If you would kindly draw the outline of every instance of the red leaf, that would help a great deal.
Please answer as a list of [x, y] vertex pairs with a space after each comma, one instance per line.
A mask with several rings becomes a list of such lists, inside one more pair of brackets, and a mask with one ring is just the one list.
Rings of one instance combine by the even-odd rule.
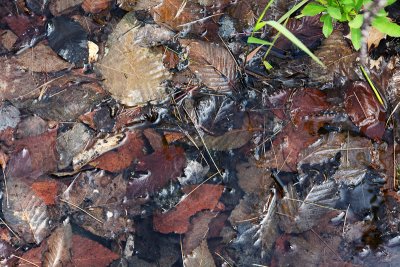
[[129, 183], [127, 191], [127, 197], [131, 198], [149, 193], [152, 193], [165, 186], [172, 180], [174, 180], [181, 174], [186, 162], [185, 154], [183, 149], [179, 147], [170, 147], [155, 152], [142, 158], [141, 164], [137, 167], [136, 171], [148, 171], [150, 172], [148, 176], [135, 179]]
[[132, 164], [134, 160], [140, 158], [144, 156], [143, 148], [144, 144], [141, 134], [138, 132], [128, 132], [125, 139], [124, 144], [112, 151], [110, 151], [97, 158], [95, 161], [90, 164], [98, 168], [112, 172], [119, 172], [128, 167]]
[[[185, 197], [174, 209], [164, 213], [156, 213], [153, 218], [154, 227], [156, 231], [163, 233], [184, 233], [188, 231], [190, 223], [190, 217], [203, 210], [220, 210], [219, 203], [219, 199], [223, 193], [224, 187], [220, 185], [204, 184]], [[190, 190], [195, 188], [195, 186], [185, 187]]]
[[28, 137], [15, 142], [15, 146], [14, 153], [11, 155], [8, 167], [9, 167], [8, 172], [15, 178], [30, 177], [32, 180], [46, 173], [52, 172], [57, 170], [57, 162], [58, 156], [55, 148], [57, 133], [57, 129], [54, 129], [37, 136]]
[[73, 247], [72, 248], [72, 261], [75, 267], [81, 266], [90, 267], [108, 266], [111, 262], [118, 259], [120, 256], [107, 248], [96, 242], [78, 235], [73, 235], [72, 240]]
[[50, 180], [46, 181], [37, 181], [32, 184], [31, 187], [35, 194], [37, 196], [43, 200], [46, 205], [54, 205], [57, 195], [58, 195], [59, 185], [56, 181]]
[[356, 126], [360, 127], [361, 132], [365, 134], [368, 137], [375, 140], [380, 140], [384, 134], [385, 128], [385, 112], [379, 103], [374, 94], [372, 90], [366, 82], [357, 81], [352, 83], [347, 87], [345, 104], [345, 108], [351, 120]]

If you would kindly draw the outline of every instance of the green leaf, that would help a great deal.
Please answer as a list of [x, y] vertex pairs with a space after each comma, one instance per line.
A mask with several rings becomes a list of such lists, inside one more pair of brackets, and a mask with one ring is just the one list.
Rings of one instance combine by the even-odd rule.
[[343, 5], [354, 7], [355, 5], [355, 4], [354, 0], [342, 0], [341, 3]]
[[[268, 3], [259, 17], [256, 23], [256, 25], [260, 23], [264, 17], [267, 11], [274, 1], [275, 0], [270, 0], [269, 3]], [[253, 32], [255, 31], [253, 28]]]
[[392, 37], [400, 37], [400, 26], [395, 23], [391, 22], [387, 17], [375, 17], [372, 22], [372, 26], [379, 30], [379, 31], [388, 35]]
[[355, 4], [355, 9], [358, 13], [363, 5], [363, 0], [357, 0]]
[[361, 27], [363, 23], [363, 15], [359, 14], [357, 15], [356, 15], [354, 19], [348, 23], [349, 27], [352, 28], [361, 28]]
[[262, 61], [264, 65], [264, 67], [268, 70], [274, 69], [273, 68], [273, 67], [268, 61], [264, 60]]
[[322, 12], [326, 10], [326, 7], [323, 6], [316, 3], [310, 3], [306, 5], [301, 12], [303, 16], [314, 16], [321, 13]]
[[359, 28], [350, 28], [351, 38], [352, 43], [354, 48], [358, 51], [361, 47], [361, 40], [362, 36], [361, 29]]
[[266, 24], [266, 22], [264, 21], [260, 21], [262, 22], [257, 22], [254, 27], [253, 32], [257, 31], [264, 27]]
[[300, 49], [310, 56], [312, 59], [322, 66], [325, 67], [325, 66], [320, 60], [320, 59], [313, 54], [299, 39], [283, 26], [279, 23], [275, 21], [267, 21], [267, 25], [268, 25], [274, 28], [282, 34], [288, 39], [295, 45]]
[[385, 6], [385, 7], [391, 5], [397, 1], [398, 0], [388, 0]]
[[342, 18], [342, 14], [341, 13], [340, 8], [336, 7], [328, 6], [327, 9], [328, 14], [333, 18], [338, 19], [336, 20], [340, 20]]
[[295, 12], [305, 4], [309, 1], [308, 0], [304, 0], [294, 6], [287, 12], [276, 22], [281, 23], [282, 23], [288, 18]]
[[327, 39], [331, 34], [333, 30], [332, 18], [328, 15], [327, 14], [321, 17], [323, 24], [322, 32]]
[[252, 44], [268, 45], [271, 45], [272, 43], [265, 40], [261, 39], [251, 36], [249, 38], [248, 36], [247, 43]]

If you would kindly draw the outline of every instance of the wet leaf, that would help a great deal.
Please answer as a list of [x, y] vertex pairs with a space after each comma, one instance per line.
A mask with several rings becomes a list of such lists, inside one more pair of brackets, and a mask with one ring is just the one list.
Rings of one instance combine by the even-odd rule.
[[20, 54], [16, 56], [16, 60], [19, 65], [30, 71], [37, 72], [51, 72], [58, 71], [69, 68], [70, 64], [62, 59], [47, 45], [42, 42], [32, 48], [27, 50]]
[[66, 13], [74, 7], [79, 5], [84, 1], [82, 0], [53, 0], [55, 1], [50, 1], [49, 8], [49, 9], [54, 16], [58, 16], [64, 13]]
[[8, 172], [11, 177], [18, 178], [26, 178], [35, 179], [43, 174], [56, 171], [58, 156], [55, 148], [57, 133], [57, 129], [51, 130], [37, 136], [28, 137], [15, 142], [15, 147], [10, 159], [8, 166]]
[[109, 49], [108, 53], [103, 59], [98, 62], [97, 66], [101, 73], [105, 79], [104, 84], [113, 97], [125, 105], [132, 106], [154, 100], [161, 100], [166, 96], [164, 87], [161, 83], [170, 77], [162, 63], [162, 54], [132, 43], [139, 29], [139, 24], [133, 13], [129, 13], [123, 18], [109, 38]]
[[189, 68], [208, 88], [215, 90], [228, 91], [234, 87], [236, 75], [236, 63], [227, 49], [219, 45], [195, 40], [181, 40], [181, 43], [186, 46], [189, 52], [189, 59], [190, 61]]
[[53, 266], [51, 267], [60, 266], [71, 266], [71, 261], [72, 257], [71, 253], [72, 243], [72, 231], [71, 226], [67, 218], [63, 223], [63, 225], [59, 226], [51, 235], [46, 241], [48, 249], [44, 252], [43, 257], [43, 261], [42, 266]]
[[55, 205], [59, 194], [61, 190], [61, 186], [57, 181], [51, 180], [46, 180], [44, 181], [35, 181], [31, 186], [31, 188], [35, 195], [43, 200], [46, 205]]
[[75, 267], [76, 266], [96, 267], [101, 266], [107, 266], [113, 261], [119, 258], [119, 255], [100, 244], [96, 242], [78, 235], [73, 235], [72, 240], [72, 252], [73, 256], [72, 261]]
[[[300, 19], [291, 18], [286, 25], [286, 28], [291, 32], [309, 48], [312, 49], [317, 47], [323, 37], [322, 32], [322, 24], [319, 19], [319, 16], [313, 16], [311, 17], [307, 16]], [[280, 49], [285, 50], [297, 49], [297, 47], [293, 47], [293, 44], [287, 39], [281, 36], [275, 43], [275, 47]]]
[[[218, 206], [218, 201], [222, 194], [224, 187], [217, 185], [203, 184], [191, 193], [192, 194], [185, 195], [178, 205], [173, 209], [164, 213], [156, 213], [153, 218], [154, 227], [156, 231], [163, 233], [184, 233], [188, 231], [190, 223], [189, 221], [191, 216], [202, 210], [221, 210]], [[196, 186], [186, 187], [188, 194], [190, 189], [194, 189]]]
[[213, 258], [208, 248], [207, 241], [203, 240], [201, 244], [197, 248], [193, 250], [193, 252], [189, 255], [184, 256], [183, 262], [185, 266], [193, 266], [210, 267], [214, 267], [216, 266], [214, 262]]
[[17, 179], [7, 180], [8, 196], [7, 201], [3, 201], [3, 210], [4, 218], [8, 225], [10, 225], [14, 231], [20, 235], [26, 242], [40, 244], [44, 238], [46, 238], [51, 232], [52, 228], [51, 221], [46, 204], [41, 198], [37, 196], [31, 188], [21, 180]]
[[144, 142], [140, 133], [138, 132], [128, 132], [124, 140], [122, 145], [117, 148], [102, 155], [94, 160], [90, 164], [98, 168], [112, 172], [118, 172], [124, 169], [129, 167], [134, 161], [144, 156], [144, 151], [143, 153], [144, 146]]
[[59, 55], [67, 61], [74, 64], [78, 66], [82, 65], [88, 61], [88, 55], [87, 34], [86, 32], [79, 23], [67, 17], [63, 16], [58, 16], [50, 20], [47, 25], [47, 37], [50, 47]]
[[142, 158], [141, 159], [141, 163], [134, 169], [137, 171], [148, 171], [148, 174], [131, 180], [127, 189], [127, 197], [130, 198], [151, 194], [165, 186], [171, 181], [176, 180], [181, 174], [186, 162], [185, 154], [183, 148], [171, 146], [171, 147], [162, 149], [155, 152]]
[[346, 77], [351, 80], [358, 79], [358, 77], [355, 73], [356, 67], [355, 61], [357, 54], [353, 52], [342, 36], [341, 32], [335, 30], [330, 36], [330, 37], [324, 40], [321, 47], [314, 54], [324, 63], [327, 68], [322, 68], [317, 64], [311, 61], [310, 77], [315, 81], [323, 83], [330, 82], [332, 81], [335, 74], [337, 74]]
[[0, 124], [0, 131], [2, 131], [8, 128], [8, 127], [13, 128], [15, 128], [20, 121], [20, 113], [18, 109], [11, 105], [2, 104], [1, 106], [0, 104], [0, 119], [1, 117]]
[[112, 0], [84, 0], [82, 4], [82, 7], [85, 12], [96, 14], [106, 10], [111, 7]]
[[376, 98], [372, 90], [366, 82], [354, 82], [347, 86], [346, 92], [345, 109], [353, 123], [360, 128], [361, 132], [370, 138], [376, 140], [380, 140], [384, 134], [385, 128], [385, 123], [386, 115], [383, 109]]

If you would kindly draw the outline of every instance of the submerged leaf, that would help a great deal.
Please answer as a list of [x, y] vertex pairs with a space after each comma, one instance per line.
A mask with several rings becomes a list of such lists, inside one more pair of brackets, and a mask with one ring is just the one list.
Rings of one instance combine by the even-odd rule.
[[105, 79], [104, 83], [106, 88], [112, 95], [116, 99], [125, 105], [132, 106], [149, 101], [163, 99], [166, 95], [164, 86], [161, 83], [171, 77], [164, 67], [162, 61], [162, 54], [158, 52], [153, 52], [148, 48], [140, 47], [139, 44], [134, 44], [135, 36], [139, 29], [139, 23], [136, 19], [133, 13], [128, 13], [119, 23], [109, 39], [109, 50], [105, 57], [96, 64], [98, 68]]

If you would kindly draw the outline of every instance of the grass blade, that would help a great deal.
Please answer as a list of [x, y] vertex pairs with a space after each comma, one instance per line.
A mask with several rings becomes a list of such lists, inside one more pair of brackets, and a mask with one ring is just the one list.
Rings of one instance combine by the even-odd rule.
[[275, 21], [267, 21], [267, 25], [268, 25], [274, 28], [279, 32], [285, 36], [287, 38], [300, 49], [306, 53], [308, 55], [316, 62], [322, 66], [325, 67], [324, 63], [309, 50], [300, 40], [282, 25], [279, 23]]
[[386, 106], [381, 96], [381, 95], [377, 89], [374, 85], [372, 81], [367, 73], [363, 67], [364, 66], [360, 66], [360, 68], [364, 76], [371, 87], [376, 97], [381, 105], [385, 108], [386, 108]]
[[288, 18], [295, 12], [310, 0], [304, 0], [302, 1], [296, 5], [294, 6], [277, 21], [280, 24], [286, 20]]
[[272, 43], [265, 40], [261, 39], [251, 36], [249, 38], [248, 36], [247, 43], [252, 44], [268, 45], [271, 45]]

